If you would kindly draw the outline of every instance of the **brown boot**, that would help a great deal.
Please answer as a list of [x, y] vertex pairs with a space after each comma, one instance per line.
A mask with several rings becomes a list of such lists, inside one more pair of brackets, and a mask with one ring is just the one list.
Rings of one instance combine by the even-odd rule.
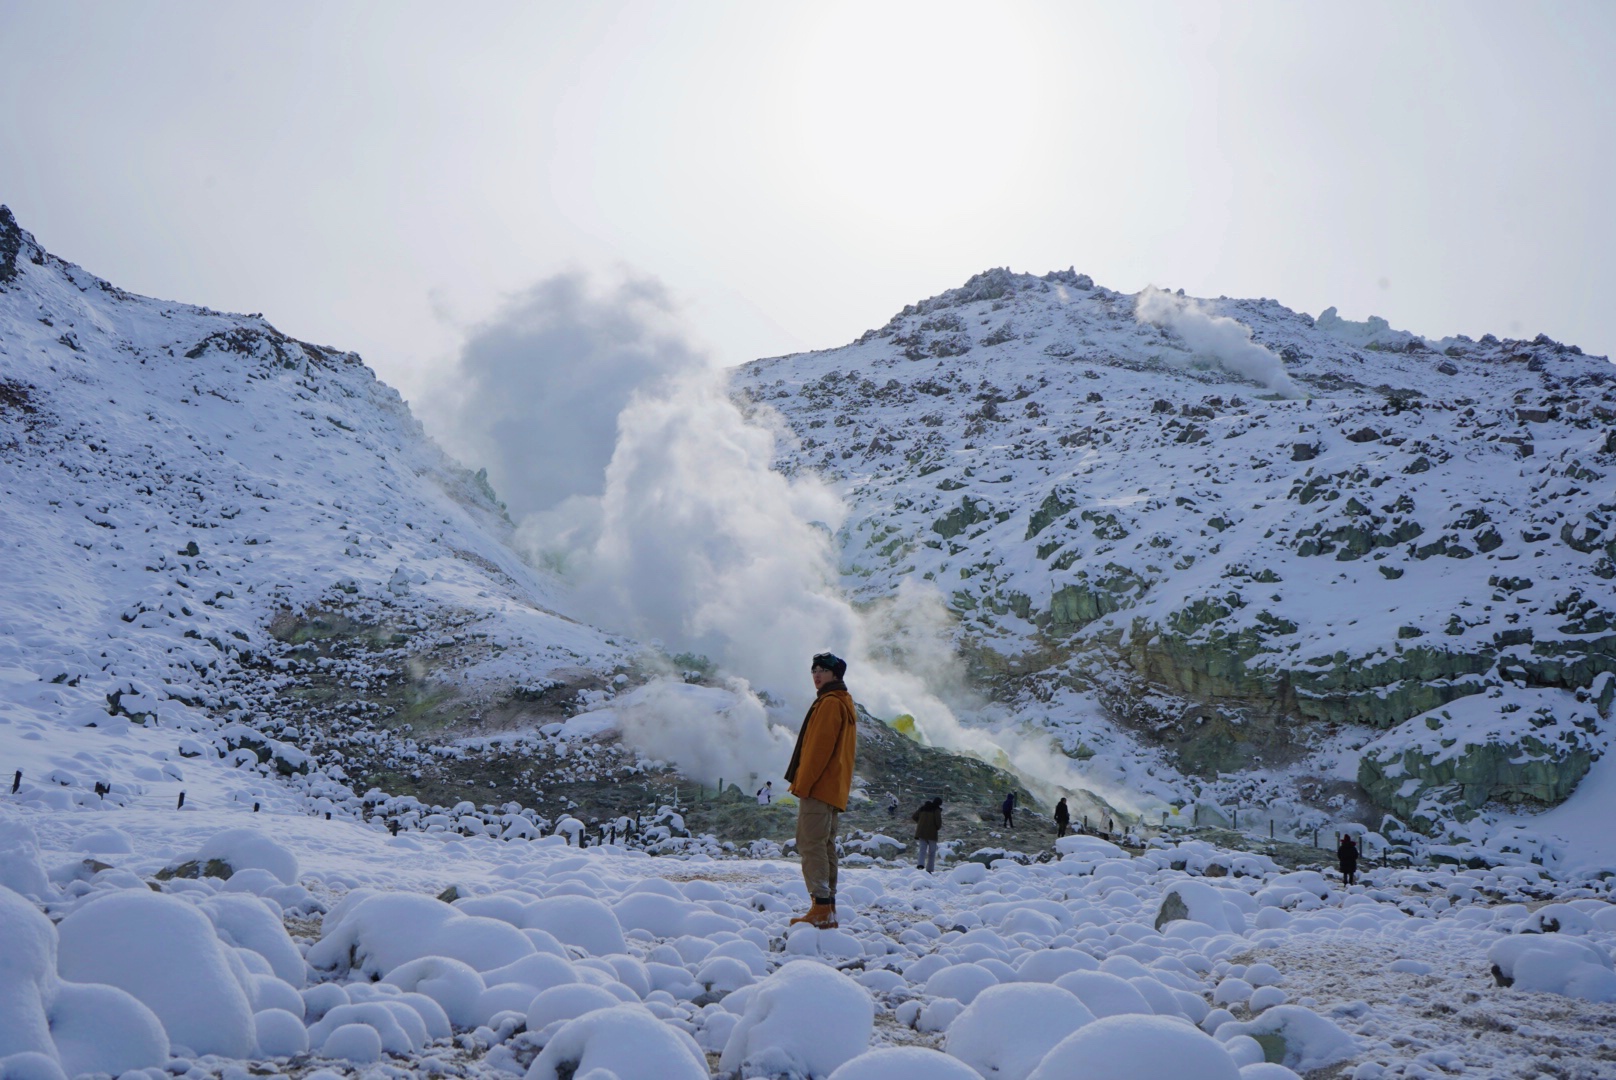
[[834, 905], [816, 898], [806, 914], [792, 918], [790, 924], [806, 924], [821, 929], [835, 928], [838, 924], [836, 919]]

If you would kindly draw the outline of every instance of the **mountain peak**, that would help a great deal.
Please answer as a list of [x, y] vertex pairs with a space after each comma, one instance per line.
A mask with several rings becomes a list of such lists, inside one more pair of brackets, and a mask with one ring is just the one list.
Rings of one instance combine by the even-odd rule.
[[24, 259], [35, 264], [43, 264], [46, 257], [44, 250], [39, 246], [32, 235], [21, 227], [8, 205], [0, 204], [0, 287], [6, 286], [19, 275], [18, 260]]

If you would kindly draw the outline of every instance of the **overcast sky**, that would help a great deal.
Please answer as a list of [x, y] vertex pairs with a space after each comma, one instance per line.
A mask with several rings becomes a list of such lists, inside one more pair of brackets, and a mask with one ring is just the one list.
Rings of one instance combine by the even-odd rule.
[[1152, 283], [1198, 295], [1269, 296], [1313, 314], [1333, 304], [1349, 319], [1377, 314], [1425, 336], [1546, 333], [1598, 353], [1616, 352], [1616, 219], [1610, 205], [1616, 138], [1616, 3], [1281, 3], [1277, 4], [879, 3], [73, 3], [0, 1], [0, 197], [49, 249], [135, 292], [265, 315], [288, 334], [361, 351], [382, 377], [416, 399], [511, 298], [560, 273], [583, 272], [608, 299], [625, 279], [659, 279], [688, 332], [721, 363], [845, 343], [904, 306], [995, 265], [1038, 273], [1069, 266], [1128, 292]]

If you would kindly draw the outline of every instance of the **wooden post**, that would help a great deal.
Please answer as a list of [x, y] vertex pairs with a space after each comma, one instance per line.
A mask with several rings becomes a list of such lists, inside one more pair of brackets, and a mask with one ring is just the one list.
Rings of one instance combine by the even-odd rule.
[[1272, 818], [1270, 820], [1270, 838], [1272, 842], [1275, 838], [1275, 824]]
[[11, 787], [11, 793], [16, 794], [19, 790], [23, 774], [22, 769], [15, 770], [13, 781]]
[[1231, 828], [1238, 831], [1238, 806], [1236, 805], [1232, 809]]
[[183, 808], [185, 801], [186, 795], [184, 791], [181, 791], [178, 796], [176, 806], [176, 810]]

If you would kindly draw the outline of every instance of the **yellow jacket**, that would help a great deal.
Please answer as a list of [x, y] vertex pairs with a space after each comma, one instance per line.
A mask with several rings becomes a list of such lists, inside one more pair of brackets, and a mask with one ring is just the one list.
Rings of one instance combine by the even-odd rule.
[[846, 809], [853, 776], [857, 741], [856, 712], [853, 700], [844, 683], [838, 680], [825, 684], [807, 713], [785, 775], [792, 795], [820, 800], [840, 810]]

